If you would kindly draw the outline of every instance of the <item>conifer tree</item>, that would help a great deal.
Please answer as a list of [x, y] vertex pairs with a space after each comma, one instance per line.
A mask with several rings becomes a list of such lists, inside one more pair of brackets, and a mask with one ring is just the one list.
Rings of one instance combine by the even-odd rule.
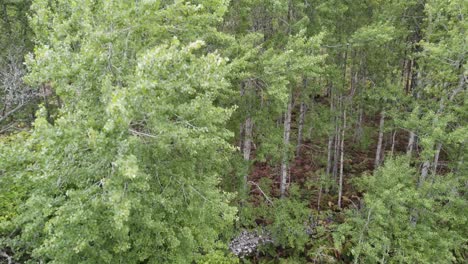
[[[28, 58], [28, 66], [31, 72], [27, 78], [30, 84], [50, 83], [64, 101], [60, 116], [52, 126], [42, 115], [35, 121], [33, 133], [28, 141], [34, 154], [39, 158], [34, 164], [28, 180], [34, 183], [34, 188], [16, 220], [21, 231], [12, 247], [38, 262], [57, 263], [185, 263], [203, 260], [205, 255], [216, 256], [224, 246], [220, 241], [220, 236], [232, 222], [236, 210], [227, 204], [231, 196], [218, 190], [218, 183], [231, 148], [227, 142], [232, 135], [224, 126], [232, 111], [217, 105], [216, 101], [227, 88], [225, 60], [216, 53], [207, 52], [210, 38], [216, 37], [216, 26], [225, 9], [225, 2], [219, 1], [194, 3], [176, 2], [80, 1], [46, 1], [38, 0], [33, 2], [32, 26], [38, 38], [35, 53]], [[17, 171], [27, 170], [25, 166], [18, 166]]]

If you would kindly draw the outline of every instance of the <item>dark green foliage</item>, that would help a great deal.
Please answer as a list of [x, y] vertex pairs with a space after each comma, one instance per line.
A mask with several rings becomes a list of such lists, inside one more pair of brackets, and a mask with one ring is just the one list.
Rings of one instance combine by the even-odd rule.
[[466, 241], [468, 206], [467, 201], [461, 195], [464, 185], [463, 180], [452, 175], [447, 175], [435, 179], [431, 182], [425, 182], [422, 186], [418, 186], [418, 176], [416, 170], [410, 167], [408, 160], [404, 158], [387, 159], [385, 165], [370, 176], [365, 176], [357, 181], [357, 185], [366, 192], [363, 203], [364, 207], [359, 210], [349, 210], [346, 222], [338, 227], [338, 232], [334, 234], [335, 242], [339, 245], [349, 247], [348, 242], [352, 246], [346, 249], [346, 254], [352, 255], [355, 263], [418, 263], [440, 263], [461, 262], [463, 257], [459, 250], [463, 248]]

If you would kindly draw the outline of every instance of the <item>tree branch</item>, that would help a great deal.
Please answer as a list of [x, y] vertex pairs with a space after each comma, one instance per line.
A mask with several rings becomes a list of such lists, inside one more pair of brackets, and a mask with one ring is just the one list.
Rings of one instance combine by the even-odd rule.
[[269, 198], [263, 191], [260, 187], [259, 185], [252, 181], [249, 181], [248, 183], [257, 187], [258, 189], [269, 203], [272, 205], [273, 205], [273, 203]]

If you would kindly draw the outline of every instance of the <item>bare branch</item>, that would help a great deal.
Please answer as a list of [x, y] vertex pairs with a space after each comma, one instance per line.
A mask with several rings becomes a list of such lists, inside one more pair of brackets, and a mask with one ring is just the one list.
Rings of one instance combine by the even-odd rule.
[[138, 131], [131, 129], [129, 129], [129, 133], [130, 131], [133, 135], [137, 136], [141, 136], [153, 138], [158, 138], [157, 136], [153, 135]]
[[269, 203], [272, 205], [273, 205], [273, 203], [267, 195], [263, 191], [258, 184], [252, 181], [249, 181], [248, 183], [257, 187], [258, 189]]

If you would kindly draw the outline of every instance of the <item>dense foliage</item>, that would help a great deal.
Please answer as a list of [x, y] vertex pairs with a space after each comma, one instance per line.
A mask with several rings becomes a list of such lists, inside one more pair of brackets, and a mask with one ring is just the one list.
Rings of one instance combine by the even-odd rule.
[[468, 257], [468, 172], [465, 160], [468, 132], [466, 103], [468, 6], [464, 0], [371, 0], [357, 1], [335, 0], [187, 0], [7, 0], [0, 2], [0, 258], [0, 263], [401, 263], [464, 263]]

